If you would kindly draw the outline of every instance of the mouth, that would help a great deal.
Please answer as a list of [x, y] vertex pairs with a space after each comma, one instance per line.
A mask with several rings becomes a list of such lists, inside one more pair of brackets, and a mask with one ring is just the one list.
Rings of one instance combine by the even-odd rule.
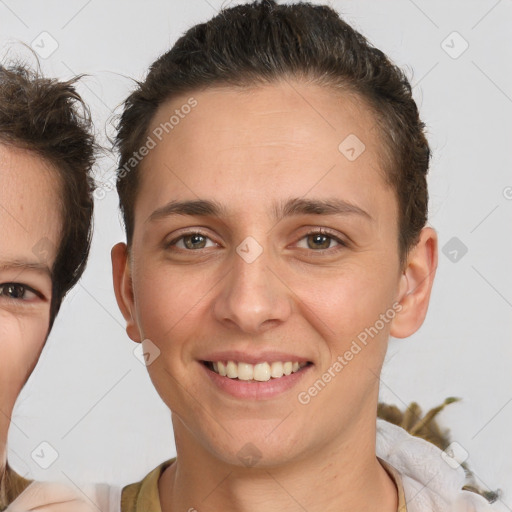
[[255, 364], [231, 360], [227, 361], [202, 361], [203, 365], [211, 371], [218, 375], [234, 380], [257, 383], [277, 380], [290, 375], [302, 371], [305, 367], [312, 366], [311, 362], [284, 361], [262, 362]]

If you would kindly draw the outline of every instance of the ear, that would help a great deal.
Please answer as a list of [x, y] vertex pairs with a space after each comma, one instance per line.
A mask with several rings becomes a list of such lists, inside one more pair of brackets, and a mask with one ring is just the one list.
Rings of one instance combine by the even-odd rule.
[[127, 247], [125, 243], [118, 243], [111, 249], [111, 255], [113, 274], [113, 282], [116, 299], [119, 307], [127, 323], [126, 327], [126, 331], [131, 340], [141, 343], [142, 339], [136, 319], [134, 298], [131, 275], [129, 255]]
[[438, 262], [438, 242], [437, 235], [434, 229], [427, 227], [422, 229], [418, 242], [408, 255], [406, 266], [400, 279], [398, 301], [402, 308], [392, 321], [390, 331], [390, 335], [397, 338], [404, 338], [410, 336], [420, 328], [425, 319]]

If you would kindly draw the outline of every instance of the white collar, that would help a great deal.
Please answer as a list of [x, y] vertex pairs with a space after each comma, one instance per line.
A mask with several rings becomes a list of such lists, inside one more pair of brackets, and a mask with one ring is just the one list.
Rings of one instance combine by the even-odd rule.
[[377, 419], [376, 455], [387, 462], [399, 472], [402, 478], [407, 507], [407, 512], [479, 512], [505, 510], [495, 504], [491, 505], [481, 496], [473, 492], [461, 490], [463, 486], [467, 483], [464, 468], [454, 463], [450, 464], [446, 461], [446, 457], [440, 449], [433, 444], [410, 434], [402, 428], [381, 419]]

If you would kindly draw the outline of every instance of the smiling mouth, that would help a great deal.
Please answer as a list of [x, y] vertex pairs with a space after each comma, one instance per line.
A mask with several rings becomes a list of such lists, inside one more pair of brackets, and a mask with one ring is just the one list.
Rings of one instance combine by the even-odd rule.
[[274, 379], [278, 379], [291, 374], [295, 373], [312, 364], [311, 362], [297, 362], [289, 361], [283, 362], [275, 361], [271, 363], [265, 362], [254, 364], [232, 361], [219, 361], [215, 362], [209, 361], [203, 361], [203, 364], [211, 371], [221, 376], [236, 380], [251, 382], [265, 382]]

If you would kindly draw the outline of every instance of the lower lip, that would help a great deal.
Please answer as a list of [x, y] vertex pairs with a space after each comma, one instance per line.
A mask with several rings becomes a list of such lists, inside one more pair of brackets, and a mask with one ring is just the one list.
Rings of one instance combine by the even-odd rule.
[[298, 384], [309, 371], [313, 365], [309, 364], [298, 371], [289, 375], [278, 378], [272, 378], [268, 381], [260, 382], [245, 381], [221, 376], [210, 369], [202, 363], [200, 364], [214, 385], [222, 391], [232, 396], [237, 398], [259, 400], [273, 398], [289, 390]]

